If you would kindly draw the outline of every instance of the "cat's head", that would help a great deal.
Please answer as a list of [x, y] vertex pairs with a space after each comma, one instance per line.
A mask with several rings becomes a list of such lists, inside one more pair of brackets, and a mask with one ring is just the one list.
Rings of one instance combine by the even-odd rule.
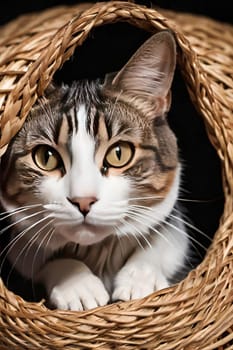
[[72, 241], [85, 245], [92, 244], [111, 234], [140, 236], [149, 232], [151, 227], [161, 222], [168, 216], [176, 201], [179, 185], [179, 168], [176, 139], [167, 123], [166, 116], [170, 106], [170, 91], [176, 63], [176, 50], [174, 38], [171, 33], [165, 31], [154, 35], [142, 45], [120, 72], [108, 76], [104, 83], [83, 81], [75, 83], [70, 87], [64, 86], [59, 88], [52, 86], [47, 90], [46, 95], [34, 108], [17, 135], [12, 141], [1, 162], [1, 201], [5, 211], [19, 208], [9, 217], [12, 222], [18, 222], [10, 227], [17, 233], [23, 232], [30, 237], [37, 234], [38, 241], [49, 239], [59, 245]]

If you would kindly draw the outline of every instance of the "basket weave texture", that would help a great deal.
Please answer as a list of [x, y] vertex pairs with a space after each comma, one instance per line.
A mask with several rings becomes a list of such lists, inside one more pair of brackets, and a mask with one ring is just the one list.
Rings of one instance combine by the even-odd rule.
[[57, 7], [40, 13], [23, 16], [0, 28], [0, 148], [2, 154], [11, 139], [22, 125], [36, 99], [41, 95], [50, 82], [54, 74], [72, 55], [77, 47], [82, 44], [94, 28], [105, 24], [123, 21], [152, 33], [165, 28], [171, 29], [175, 34], [178, 46], [178, 64], [182, 73], [192, 101], [200, 113], [205, 123], [208, 135], [221, 160], [225, 205], [219, 228], [204, 260], [184, 281], [170, 288], [155, 293], [141, 300], [119, 303], [84, 312], [53, 311], [48, 309], [41, 303], [28, 303], [8, 290], [1, 281], [0, 286], [0, 349], [34, 350], [39, 349], [156, 349], [164, 350], [195, 349], [209, 350], [214, 349], [233, 349], [233, 129], [233, 27], [205, 18], [162, 10], [158, 11], [123, 1], [78, 5], [70, 7]]

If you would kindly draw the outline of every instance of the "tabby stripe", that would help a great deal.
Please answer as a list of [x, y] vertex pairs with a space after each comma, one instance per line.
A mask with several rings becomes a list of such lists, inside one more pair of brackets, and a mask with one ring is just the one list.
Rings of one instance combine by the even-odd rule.
[[100, 115], [98, 110], [96, 110], [94, 116], [93, 115], [92, 131], [93, 136], [96, 137], [98, 133], [99, 127], [99, 123]]
[[159, 116], [155, 117], [154, 121], [153, 123], [154, 127], [160, 127], [166, 125], [167, 125], [166, 116], [166, 115], [164, 116]]
[[75, 129], [76, 134], [78, 131], [78, 111], [76, 102], [73, 108], [73, 113], [74, 125], [73, 125]]
[[150, 150], [150, 151], [154, 152], [156, 161], [159, 166], [161, 171], [164, 172], [170, 171], [176, 169], [176, 165], [174, 166], [170, 166], [166, 165], [163, 163], [161, 154], [159, 152], [157, 147], [152, 145], [140, 145], [141, 148], [146, 150]]
[[37, 170], [25, 165], [25, 166], [22, 170], [21, 168], [21, 172], [20, 176], [23, 180], [24, 183], [24, 180], [29, 179], [32, 181], [30, 182], [34, 182], [34, 181], [36, 177], [41, 177], [42, 173], [40, 170]]
[[104, 118], [105, 124], [106, 132], [108, 136], [108, 140], [109, 140], [111, 139], [113, 135], [112, 130], [113, 129], [112, 124], [113, 121], [106, 118]]
[[66, 114], [66, 117], [68, 125], [68, 134], [70, 137], [73, 133], [75, 122], [75, 120], [73, 110], [70, 110], [70, 112]]

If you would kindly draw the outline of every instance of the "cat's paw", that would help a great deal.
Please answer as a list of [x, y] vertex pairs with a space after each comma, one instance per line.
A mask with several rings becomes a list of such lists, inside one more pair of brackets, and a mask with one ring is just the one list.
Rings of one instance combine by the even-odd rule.
[[80, 311], [94, 308], [99, 306], [103, 306], [107, 304], [109, 300], [109, 296], [101, 280], [91, 272], [87, 266], [82, 263], [82, 262], [70, 259], [61, 259], [53, 261], [46, 266], [46, 275], [50, 274], [50, 278], [44, 279], [45, 285], [47, 292], [49, 305], [54, 308], [65, 310], [69, 310]]
[[114, 285], [114, 290], [112, 296], [112, 300], [115, 301], [120, 300], [125, 301], [137, 299], [142, 298], [152, 293], [156, 290], [165, 288], [169, 286], [169, 285], [165, 277], [162, 275], [156, 278], [154, 269], [152, 269], [149, 265], [145, 264], [140, 266], [131, 266], [133, 265], [123, 267], [119, 272], [116, 277]]
[[103, 306], [107, 304], [109, 300], [109, 296], [103, 284], [99, 278], [93, 275], [87, 275], [85, 276], [81, 276], [76, 282], [68, 280], [60, 284], [53, 287], [50, 293], [49, 297], [49, 301], [52, 306], [59, 309], [68, 310], [74, 310], [78, 311], [91, 309], [99, 306]]

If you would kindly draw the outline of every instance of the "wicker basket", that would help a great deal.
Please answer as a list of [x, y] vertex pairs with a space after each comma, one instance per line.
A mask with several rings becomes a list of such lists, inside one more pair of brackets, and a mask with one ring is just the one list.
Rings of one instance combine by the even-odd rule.
[[93, 5], [88, 4], [54, 8], [38, 14], [23, 16], [1, 28], [0, 33], [0, 71], [1, 153], [3, 153], [9, 141], [22, 125], [31, 107], [47, 86], [55, 73], [72, 55], [77, 47], [83, 43], [93, 29], [108, 23], [127, 22], [148, 32], [153, 32], [167, 27], [175, 32], [178, 45], [178, 64], [182, 73], [192, 101], [204, 119], [208, 135], [221, 160], [225, 205], [219, 228], [204, 260], [184, 281], [173, 287], [153, 294], [141, 300], [119, 303], [84, 312], [51, 311], [41, 303], [29, 303], [7, 290], [3, 283], [0, 284], [0, 349], [14, 350], [21, 349], [114, 349], [199, 349], [203, 350], [220, 349], [233, 349], [233, 131], [233, 29], [230, 25], [218, 23], [209, 19], [162, 10], [157, 11], [136, 5], [130, 2], [104, 2]]

